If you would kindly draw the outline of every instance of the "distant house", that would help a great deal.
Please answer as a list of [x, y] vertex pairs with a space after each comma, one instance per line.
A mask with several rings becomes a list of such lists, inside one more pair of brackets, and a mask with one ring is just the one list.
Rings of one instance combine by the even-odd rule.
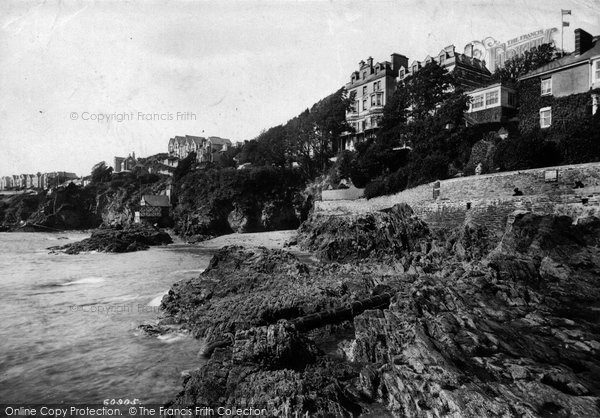
[[516, 118], [518, 102], [517, 101], [517, 93], [515, 88], [501, 83], [496, 83], [488, 86], [477, 88], [466, 93], [470, 99], [469, 107], [465, 114], [465, 119], [468, 125], [474, 125], [493, 122], [504, 123], [512, 119]]
[[520, 105], [519, 116], [520, 130], [525, 132], [530, 131], [538, 127], [542, 129], [558, 127], [562, 129], [568, 129], [569, 123], [578, 118], [596, 113], [600, 104], [600, 36], [594, 36], [581, 29], [575, 29], [575, 48], [572, 53], [545, 65], [520, 77]]
[[2, 176], [4, 177], [0, 177], [0, 190], [5, 190], [12, 189], [14, 186], [13, 177], [11, 176]]
[[164, 165], [175, 168], [177, 167], [179, 163], [179, 159], [176, 157], [170, 156], [161, 161]]
[[221, 155], [228, 150], [232, 146], [232, 142], [229, 139], [212, 136], [207, 139], [204, 143], [202, 149], [197, 158], [199, 162], [216, 162], [220, 161]]
[[380, 123], [383, 117], [383, 109], [396, 88], [396, 78], [408, 65], [408, 58], [398, 53], [392, 53], [389, 61], [374, 62], [371, 56], [366, 61], [362, 60], [358, 63], [358, 68], [350, 74], [350, 80], [345, 86], [348, 96], [353, 98], [353, 102], [346, 113], [346, 121], [351, 130], [343, 133], [334, 147], [337, 151], [348, 150], [354, 150], [357, 143], [373, 137], [380, 128]]
[[183, 159], [187, 157], [190, 153], [194, 152], [198, 155], [203, 146], [203, 145], [207, 138], [202, 137], [192, 136], [187, 135], [185, 136], [176, 136], [170, 139], [168, 145], [168, 152], [170, 157], [175, 157], [179, 159]]
[[127, 172], [131, 171], [137, 165], [137, 160], [134, 152], [127, 157], [120, 157], [114, 156], [114, 164], [113, 171], [114, 173]]
[[143, 195], [140, 201], [140, 209], [138, 214], [137, 212], [135, 222], [140, 223], [164, 223], [169, 218], [171, 206], [169, 196], [163, 195]]
[[401, 80], [406, 77], [412, 76], [428, 64], [432, 62], [435, 62], [454, 76], [455, 81], [458, 86], [466, 90], [484, 86], [490, 82], [491, 74], [487, 68], [485, 62], [476, 58], [468, 56], [456, 51], [455, 45], [451, 45], [444, 48], [435, 56], [428, 56], [422, 61], [413, 61], [405, 72], [401, 71], [398, 77]]

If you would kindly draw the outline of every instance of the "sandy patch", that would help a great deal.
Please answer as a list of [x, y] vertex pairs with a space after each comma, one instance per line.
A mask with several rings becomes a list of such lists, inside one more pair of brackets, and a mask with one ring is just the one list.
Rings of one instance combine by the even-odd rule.
[[274, 248], [283, 249], [286, 242], [296, 236], [297, 230], [285, 230], [283, 231], [274, 231], [254, 233], [237, 233], [220, 236], [197, 244], [199, 247], [210, 248], [220, 248], [227, 245], [240, 245], [246, 247], [250, 247], [263, 246], [269, 248]]

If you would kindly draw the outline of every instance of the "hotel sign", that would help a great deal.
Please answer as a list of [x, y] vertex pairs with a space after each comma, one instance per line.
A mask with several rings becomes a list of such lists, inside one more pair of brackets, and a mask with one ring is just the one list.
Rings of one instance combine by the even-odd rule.
[[548, 29], [542, 29], [515, 37], [503, 43], [501, 43], [490, 37], [485, 38], [481, 41], [473, 41], [465, 46], [464, 54], [482, 60], [485, 60], [487, 68], [492, 72], [503, 66], [505, 61], [515, 57], [521, 55], [527, 51], [546, 43], [555, 43], [555, 38], [558, 34], [558, 28], [552, 28]]

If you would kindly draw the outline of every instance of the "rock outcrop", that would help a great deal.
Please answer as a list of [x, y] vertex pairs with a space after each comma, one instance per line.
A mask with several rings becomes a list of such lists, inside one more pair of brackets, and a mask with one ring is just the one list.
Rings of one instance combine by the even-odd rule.
[[416, 250], [427, 243], [429, 235], [429, 230], [426, 224], [415, 216], [411, 208], [405, 204], [399, 204], [388, 210], [353, 216], [344, 217], [314, 216], [300, 226], [298, 243], [300, 247], [314, 252], [321, 258], [331, 261], [343, 261], [390, 256], [401, 256]]
[[[351, 262], [305, 264], [289, 253], [277, 250], [226, 247], [216, 254], [207, 270], [197, 278], [177, 283], [163, 300], [163, 307], [173, 320], [207, 340], [209, 363], [189, 375], [172, 406], [214, 405], [265, 408], [274, 415], [348, 416], [449, 417], [541, 417], [600, 416], [600, 219], [590, 218], [573, 225], [571, 218], [514, 213], [499, 245], [483, 229], [468, 225], [444, 235], [434, 234], [405, 205], [386, 212], [361, 217], [312, 220], [312, 225], [303, 225], [299, 239], [326, 259]], [[326, 350], [323, 338], [338, 340], [336, 351]], [[343, 326], [352, 331], [349, 335], [336, 332]]]
[[37, 231], [70, 230], [97, 228], [103, 221], [94, 211], [94, 193], [89, 190], [72, 184], [56, 190], [52, 193], [44, 191], [37, 194], [18, 194], [2, 198], [0, 202], [0, 224], [4, 224], [8, 230], [22, 230], [23, 225], [27, 226], [26, 230]]
[[147, 227], [132, 227], [125, 229], [100, 229], [93, 231], [91, 237], [78, 242], [68, 244], [64, 246], [50, 247], [51, 252], [63, 252], [67, 254], [78, 254], [82, 252], [98, 251], [99, 252], [114, 252], [119, 253], [130, 252], [148, 249], [151, 246], [169, 244], [173, 242], [170, 236], [167, 232]]

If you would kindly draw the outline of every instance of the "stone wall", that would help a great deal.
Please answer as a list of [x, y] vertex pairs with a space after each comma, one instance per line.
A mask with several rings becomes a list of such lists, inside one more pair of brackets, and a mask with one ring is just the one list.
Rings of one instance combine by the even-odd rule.
[[358, 199], [363, 197], [364, 189], [360, 189], [353, 187], [346, 189], [327, 190], [323, 190], [321, 195], [323, 201], [334, 200], [353, 200]]
[[[498, 232], [503, 230], [509, 214], [516, 210], [528, 210], [538, 213], [555, 213], [569, 215], [575, 219], [581, 216], [590, 215], [600, 216], [600, 163], [585, 164], [518, 171], [459, 178], [427, 184], [392, 195], [370, 199], [316, 201], [315, 206], [315, 213], [335, 215], [357, 214], [384, 209], [403, 202], [409, 204], [418, 216], [425, 220], [433, 229], [457, 226], [467, 220], [475, 224], [485, 225]], [[523, 196], [513, 196], [515, 187], [523, 192]], [[551, 177], [556, 174], [556, 181], [546, 182], [546, 176]], [[577, 181], [582, 182], [584, 188], [573, 188]], [[434, 190], [439, 184], [439, 196], [434, 199]]]

